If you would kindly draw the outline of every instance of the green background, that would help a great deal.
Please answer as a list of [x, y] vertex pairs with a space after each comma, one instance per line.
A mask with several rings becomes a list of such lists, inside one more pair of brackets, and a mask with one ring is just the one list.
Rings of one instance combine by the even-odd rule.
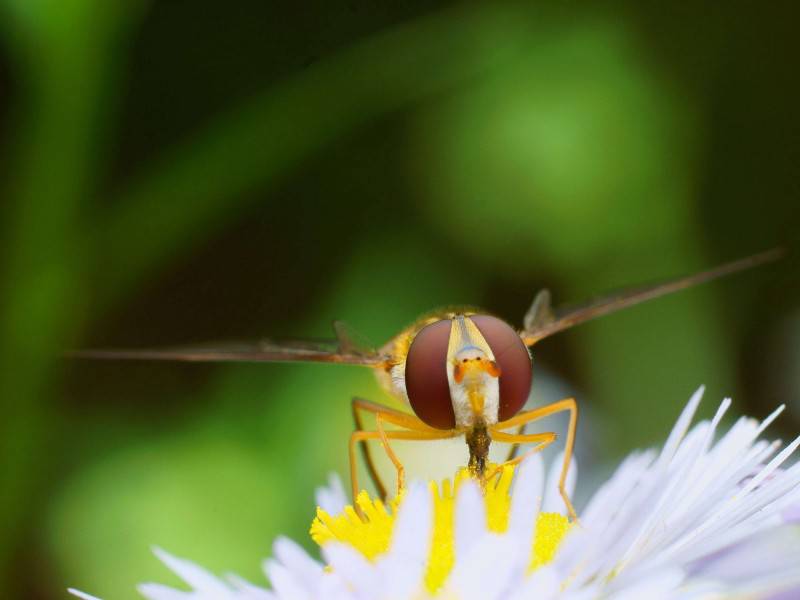
[[[154, 544], [223, 572], [233, 570], [261, 583], [259, 564], [280, 532], [307, 544], [314, 490], [334, 470], [345, 475], [350, 397], [387, 400], [366, 370], [324, 365], [207, 365], [68, 362], [58, 356], [65, 347], [152, 346], [267, 336], [328, 336], [332, 319], [342, 319], [379, 345], [425, 310], [450, 303], [476, 303], [518, 325], [536, 290], [547, 285], [557, 301], [579, 301], [618, 287], [691, 272], [781, 244], [791, 252], [782, 262], [644, 305], [549, 339], [535, 348], [534, 396], [539, 403], [574, 393], [585, 410], [578, 441], [579, 461], [601, 472], [625, 451], [660, 442], [694, 388], [707, 383], [706, 415], [728, 394], [738, 409], [761, 418], [782, 402], [790, 404], [777, 429], [790, 436], [800, 425], [800, 285], [793, 250], [800, 231], [797, 9], [789, 3], [704, 5], [477, 3], [431, 7], [429, 3], [296, 3], [116, 0], [0, 0], [0, 521], [0, 589], [7, 597], [63, 598], [68, 584], [107, 598], [134, 598], [137, 581], [176, 581], [149, 551]], [[428, 460], [430, 447], [406, 448], [410, 466]], [[458, 463], [439, 459], [444, 473]]]

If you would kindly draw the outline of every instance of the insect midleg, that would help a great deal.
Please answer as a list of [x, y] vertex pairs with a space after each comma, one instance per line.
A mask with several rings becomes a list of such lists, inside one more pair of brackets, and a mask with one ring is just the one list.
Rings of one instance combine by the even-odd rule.
[[[355, 451], [355, 446], [360, 442], [371, 440], [380, 440], [388, 454], [391, 450], [388, 444], [388, 440], [401, 440], [416, 441], [446, 439], [460, 435], [460, 432], [454, 430], [450, 431], [444, 431], [434, 430], [423, 430], [413, 431], [407, 430], [359, 431], [355, 431], [351, 434], [349, 451], [351, 475], [351, 489], [354, 501], [357, 496], [358, 492], [357, 469]], [[397, 467], [399, 463], [399, 459], [395, 465]], [[398, 478], [401, 476], [398, 470]]]
[[571, 518], [577, 520], [577, 515], [566, 491], [565, 483], [573, 451], [578, 415], [578, 407], [574, 398], [567, 398], [545, 406], [522, 412], [507, 420], [496, 424], [490, 428], [492, 436], [499, 440], [498, 434], [504, 430], [538, 420], [547, 416], [564, 411], [569, 411], [570, 415], [564, 453], [564, 459], [558, 485], [560, 494], [565, 503]]
[[[428, 426], [414, 416], [361, 398], [353, 398], [351, 405], [356, 429], [360, 431], [365, 430], [361, 416], [361, 411], [376, 415], [376, 420], [379, 413], [384, 421], [415, 431], [438, 431]], [[387, 491], [376, 470], [369, 447], [365, 440], [359, 443], [368, 473], [380, 498], [385, 501], [387, 496]], [[379, 430], [384, 429], [379, 426]]]

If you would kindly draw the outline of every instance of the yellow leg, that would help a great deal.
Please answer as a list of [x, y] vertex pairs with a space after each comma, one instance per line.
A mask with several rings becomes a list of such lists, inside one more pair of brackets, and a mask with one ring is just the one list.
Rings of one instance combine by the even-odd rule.
[[[519, 448], [519, 443], [512, 443], [505, 461], [503, 462], [507, 463], [513, 459], [514, 459]], [[519, 435], [523, 434], [524, 429], [524, 425], [522, 425], [517, 428], [516, 434]]]
[[381, 442], [387, 455], [395, 467], [397, 472], [396, 494], [399, 495], [405, 484], [405, 471], [404, 467], [394, 451], [389, 444], [386, 430], [383, 428], [382, 417], [380, 413], [376, 415], [376, 428], [380, 435]]
[[354, 501], [357, 496], [359, 489], [357, 478], [357, 468], [355, 450], [356, 444], [370, 440], [380, 440], [398, 471], [398, 484], [402, 482], [402, 465], [388, 444], [388, 440], [402, 440], [415, 441], [447, 439], [461, 434], [456, 431], [440, 431], [431, 429], [430, 431], [387, 430], [379, 431], [356, 431], [351, 434], [349, 451], [351, 476], [351, 489]]
[[386, 422], [391, 423], [409, 430], [418, 431], [441, 432], [441, 430], [431, 427], [415, 416], [374, 402], [359, 398], [354, 398], [352, 403], [354, 410], [358, 409], [375, 415], [380, 414]]
[[578, 411], [577, 404], [574, 398], [567, 398], [542, 407], [522, 412], [507, 420], [496, 424], [490, 428], [490, 433], [494, 439], [500, 440], [497, 434], [512, 435], [502, 432], [504, 430], [526, 424], [560, 412], [569, 411], [570, 415], [564, 454], [564, 459], [559, 480], [559, 492], [568, 510], [570, 517], [577, 520], [577, 516], [566, 491], [565, 484], [568, 471], [572, 456], [577, 425]]
[[493, 432], [492, 437], [494, 441], [509, 443], [517, 445], [531, 443], [536, 443], [536, 446], [528, 450], [523, 454], [506, 461], [498, 466], [511, 465], [515, 465], [520, 463], [529, 456], [544, 449], [557, 439], [557, 434], [550, 432], [534, 434], [509, 434], [502, 432]]
[[[376, 418], [378, 432], [385, 431], [379, 421], [384, 421], [415, 431], [439, 431], [430, 427], [414, 416], [361, 398], [354, 398], [351, 403], [353, 416], [357, 432], [366, 430], [361, 417], [362, 412], [374, 414]], [[386, 488], [379, 476], [370, 452], [369, 445], [364, 441], [360, 441], [359, 446], [369, 475], [380, 498], [385, 501], [387, 496]], [[387, 438], [380, 437], [383, 446], [399, 473], [399, 478], [402, 484], [402, 467], [389, 446]]]
[[534, 434], [511, 434], [503, 432], [492, 432], [492, 437], [493, 441], [515, 444], [516, 447], [520, 444], [535, 443], [534, 447], [529, 449], [524, 453], [495, 466], [491, 472], [487, 477], [487, 481], [502, 471], [503, 467], [511, 465], [516, 465], [520, 463], [529, 456], [542, 450], [557, 439], [557, 435], [551, 432]]

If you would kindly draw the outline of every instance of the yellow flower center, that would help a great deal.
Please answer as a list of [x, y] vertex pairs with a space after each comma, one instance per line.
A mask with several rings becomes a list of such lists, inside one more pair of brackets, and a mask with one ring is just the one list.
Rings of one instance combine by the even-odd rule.
[[[310, 529], [311, 538], [321, 546], [333, 540], [348, 544], [359, 551], [368, 559], [372, 560], [389, 550], [396, 513], [403, 501], [403, 494], [389, 501], [388, 508], [380, 499], [373, 499], [363, 490], [356, 499], [356, 503], [362, 514], [363, 519], [352, 506], [347, 506], [342, 514], [332, 516], [319, 507]], [[467, 469], [459, 469], [452, 484], [448, 478], [439, 485], [435, 482], [429, 483], [433, 501], [433, 523], [432, 542], [425, 575], [425, 586], [430, 593], [437, 593], [453, 568], [455, 560], [454, 535], [454, 514], [456, 493], [461, 483], [470, 477]], [[566, 517], [557, 513], [539, 513], [532, 542], [529, 572], [551, 561], [571, 524]], [[487, 528], [496, 534], [507, 531], [511, 498], [509, 491], [514, 472], [514, 466], [504, 466], [495, 484], [487, 482], [483, 496], [486, 510]]]

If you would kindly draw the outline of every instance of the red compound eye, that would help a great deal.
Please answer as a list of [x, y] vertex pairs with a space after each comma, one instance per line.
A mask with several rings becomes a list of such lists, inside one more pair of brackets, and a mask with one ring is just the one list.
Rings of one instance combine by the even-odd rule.
[[[425, 327], [417, 334], [412, 343], [406, 360], [405, 379], [407, 393], [412, 409], [421, 420], [434, 428], [445, 430], [455, 428], [455, 420], [447, 377], [446, 361], [451, 325], [450, 319], [443, 319]], [[527, 399], [531, 385], [531, 362], [527, 349], [514, 329], [498, 318], [486, 315], [469, 316], [476, 325], [492, 350], [501, 373], [499, 381], [500, 401], [498, 419], [502, 421], [512, 417], [521, 410]]]
[[451, 323], [450, 319], [444, 319], [426, 326], [413, 339], [406, 359], [405, 376], [406, 390], [412, 409], [419, 418], [429, 426], [439, 429], [447, 430], [455, 428], [455, 417], [451, 400], [446, 365]]
[[519, 412], [527, 400], [530, 391], [532, 380], [532, 368], [530, 356], [518, 333], [510, 326], [502, 320], [492, 316], [484, 315], [475, 315], [470, 317], [478, 328], [490, 347], [500, 368], [499, 386], [500, 390], [500, 404], [498, 418], [500, 422], [510, 418]]

